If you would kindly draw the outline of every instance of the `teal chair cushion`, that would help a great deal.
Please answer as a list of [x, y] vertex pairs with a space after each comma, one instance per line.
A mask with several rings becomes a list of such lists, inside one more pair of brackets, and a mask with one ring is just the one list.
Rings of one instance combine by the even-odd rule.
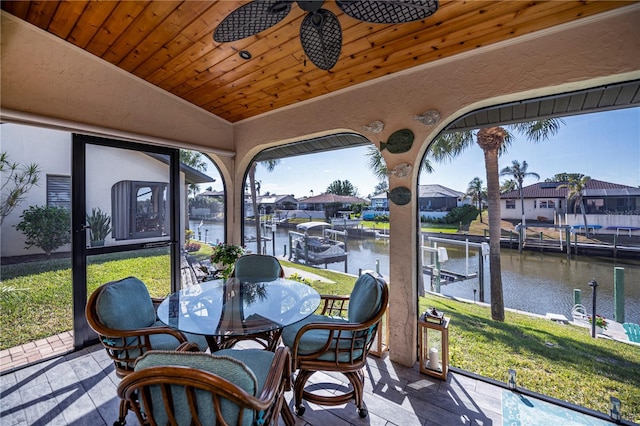
[[[148, 335], [152, 350], [175, 351], [181, 343], [172, 334], [152, 334]], [[187, 333], [183, 333], [189, 342], [197, 344], [200, 350], [204, 350], [209, 346], [204, 336], [191, 334]], [[137, 348], [126, 351], [119, 351], [118, 357], [121, 359], [130, 358], [137, 358], [144, 354]], [[133, 336], [125, 339], [126, 344], [131, 347], [137, 346], [138, 341], [138, 337]], [[153, 326], [164, 326], [164, 324], [159, 321]]]
[[366, 321], [373, 317], [380, 310], [382, 297], [382, 287], [378, 281], [370, 274], [363, 274], [357, 280], [352, 291], [349, 299], [348, 314], [348, 321], [354, 323], [361, 323]]
[[272, 363], [274, 358], [274, 352], [258, 349], [224, 349], [215, 353], [216, 356], [226, 356], [240, 361], [253, 372], [257, 381], [256, 395], [260, 393], [264, 385]]
[[[298, 353], [302, 355], [310, 354], [319, 351], [323, 348], [329, 337], [330, 331], [322, 329], [317, 329], [308, 331], [301, 337], [298, 348]], [[348, 322], [346, 319], [317, 315], [313, 315], [305, 319], [283, 329], [281, 337], [284, 345], [292, 348], [298, 331], [306, 324], [314, 322], [322, 322], [329, 323], [344, 324]], [[356, 349], [353, 354], [353, 358], [348, 352], [341, 353], [338, 358], [338, 362], [350, 362], [362, 356], [362, 348], [364, 345], [364, 339], [358, 339], [356, 342]], [[351, 345], [351, 332], [343, 332], [341, 336], [345, 340], [341, 340], [339, 344], [339, 349], [348, 349]], [[322, 355], [317, 359], [328, 361], [335, 361], [335, 352], [328, 351]], [[331, 347], [335, 348], [336, 343], [335, 340]], [[334, 333], [334, 337], [338, 333]]]
[[633, 323], [623, 323], [623, 326], [625, 330], [625, 332], [630, 342], [640, 342], [640, 325]]
[[104, 325], [110, 328], [118, 330], [129, 330], [148, 327], [156, 322], [156, 313], [149, 293], [144, 283], [135, 277], [129, 277], [124, 279], [106, 284], [98, 298], [96, 308], [98, 316]]
[[275, 257], [263, 255], [250, 254], [241, 257], [235, 262], [234, 276], [242, 281], [269, 280], [273, 280], [280, 277], [281, 273], [281, 266], [279, 262]]
[[[135, 371], [158, 366], [182, 366], [207, 371], [233, 383], [255, 397], [259, 390], [258, 380], [250, 368], [241, 361], [233, 357], [241, 350], [226, 350], [224, 355], [212, 355], [203, 353], [191, 352], [149, 351], [136, 362]], [[181, 386], [173, 385], [172, 392], [174, 406], [185, 408], [176, 410], [176, 419], [178, 424], [191, 424], [191, 417], [189, 412], [187, 398]], [[199, 415], [204, 424], [211, 425], [216, 425], [214, 407], [211, 401], [211, 393], [197, 389], [196, 396], [200, 409]], [[151, 391], [151, 398], [155, 417], [159, 424], [168, 424], [160, 389]], [[240, 410], [238, 406], [227, 400], [222, 399], [221, 404], [222, 415], [228, 423], [235, 424]], [[254, 414], [252, 410], [246, 410], [243, 417], [243, 425], [250, 426], [254, 420]], [[270, 353], [272, 359], [274, 353]], [[145, 411], [149, 407], [143, 407]]]

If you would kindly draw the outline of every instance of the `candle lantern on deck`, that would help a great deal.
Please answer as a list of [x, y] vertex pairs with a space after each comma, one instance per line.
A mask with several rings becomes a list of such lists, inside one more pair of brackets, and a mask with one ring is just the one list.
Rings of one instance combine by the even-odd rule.
[[443, 313], [432, 308], [421, 315], [418, 322], [419, 332], [418, 340], [419, 352], [420, 372], [426, 374], [445, 380], [448, 372], [448, 329], [449, 319], [445, 317]]

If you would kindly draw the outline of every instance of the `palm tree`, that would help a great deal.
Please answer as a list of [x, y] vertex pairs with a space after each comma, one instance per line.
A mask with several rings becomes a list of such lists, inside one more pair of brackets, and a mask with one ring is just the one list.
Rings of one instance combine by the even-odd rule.
[[527, 171], [528, 167], [528, 163], [524, 160], [521, 165], [517, 160], [512, 160], [512, 166], [503, 168], [500, 172], [500, 176], [511, 175], [517, 183], [517, 187], [521, 203], [522, 223], [523, 228], [526, 224], [526, 221], [524, 208], [523, 187], [523, 182], [525, 178], [530, 177], [536, 177], [539, 181], [540, 177], [537, 173]]
[[[197, 170], [203, 172], [207, 172], [207, 164], [204, 158], [203, 154], [196, 151], [188, 150], [179, 150], [180, 162]], [[199, 192], [199, 188], [197, 184], [188, 184], [188, 192], [191, 196], [195, 196]]]
[[[252, 206], [254, 214], [256, 231], [256, 249], [258, 253], [261, 253], [261, 238], [260, 215], [258, 214], [257, 197], [257, 193], [259, 190], [260, 182], [256, 182], [255, 175], [258, 163], [254, 162], [250, 167], [248, 175], [250, 187]], [[281, 160], [275, 159], [259, 162], [266, 167], [268, 172], [272, 172], [280, 161]]]
[[[180, 150], [179, 152], [180, 162], [197, 170], [203, 172], [207, 172], [207, 164], [202, 153], [190, 150]], [[192, 183], [187, 185], [184, 197], [185, 206], [188, 206], [185, 210], [185, 216], [184, 220], [188, 230], [189, 216], [189, 197], [195, 198], [199, 191], [199, 188], [197, 184]]]
[[479, 129], [475, 134], [471, 131], [448, 133], [440, 135], [432, 145], [431, 154], [438, 161], [451, 160], [457, 156], [466, 149], [473, 145], [474, 139], [484, 153], [487, 183], [490, 248], [491, 312], [493, 320], [504, 321], [504, 305], [501, 275], [500, 250], [501, 225], [500, 204], [500, 191], [498, 165], [498, 158], [513, 141], [513, 135], [507, 129], [524, 135], [527, 139], [537, 142], [547, 139], [558, 131], [562, 120], [556, 119], [542, 120], [515, 124], [504, 127], [492, 127]]
[[468, 188], [466, 194], [472, 197], [472, 202], [477, 203], [478, 209], [480, 212], [480, 222], [483, 223], [482, 214], [482, 201], [485, 196], [486, 198], [486, 188], [483, 188], [483, 181], [479, 177], [475, 177], [472, 181], [469, 182]]
[[502, 183], [500, 187], [500, 193], [502, 194], [513, 191], [517, 189], [517, 185], [515, 181], [512, 179], [507, 179], [502, 182]]
[[567, 200], [567, 207], [571, 201], [574, 207], [574, 214], [575, 216], [579, 205], [582, 214], [585, 231], [585, 237], [589, 238], [587, 223], [586, 210], [584, 204], [584, 192], [587, 183], [591, 178], [587, 176], [580, 175], [580, 177], [574, 176], [569, 177], [569, 181], [558, 186], [557, 189], [565, 188], [569, 189], [566, 196]]

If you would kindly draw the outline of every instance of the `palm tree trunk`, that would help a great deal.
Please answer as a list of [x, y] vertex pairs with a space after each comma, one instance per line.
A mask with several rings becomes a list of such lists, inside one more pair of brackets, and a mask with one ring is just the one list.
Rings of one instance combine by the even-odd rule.
[[490, 243], [490, 253], [489, 257], [490, 273], [491, 311], [492, 318], [497, 321], [504, 321], [504, 305], [501, 275], [500, 243], [501, 233], [500, 195], [499, 184], [498, 157], [498, 151], [504, 140], [506, 133], [501, 127], [494, 128], [482, 129], [478, 132], [477, 139], [478, 145], [483, 149], [485, 160], [487, 182], [488, 202], [488, 216]]
[[580, 203], [580, 209], [583, 217], [583, 221], [585, 229], [585, 237], [588, 238], [589, 238], [588, 226], [587, 222], [587, 218], [585, 209], [584, 204], [584, 202], [581, 198]]
[[257, 202], [256, 187], [255, 174], [257, 163], [253, 163], [251, 167], [249, 174], [250, 187], [252, 204], [254, 215], [256, 231], [256, 252], [261, 255], [261, 237], [260, 218], [258, 210]]

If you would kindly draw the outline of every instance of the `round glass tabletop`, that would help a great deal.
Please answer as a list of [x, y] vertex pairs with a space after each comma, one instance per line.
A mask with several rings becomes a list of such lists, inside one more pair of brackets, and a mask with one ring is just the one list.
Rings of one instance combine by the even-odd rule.
[[316, 290], [305, 284], [292, 280], [281, 278], [263, 281], [254, 279], [250, 282], [242, 282], [234, 277], [225, 282], [221, 280], [208, 281], [182, 290], [167, 297], [159, 306], [157, 312], [159, 319], [169, 326], [184, 332], [209, 336], [244, 336], [277, 330], [306, 318], [316, 310], [320, 302], [320, 297]]

